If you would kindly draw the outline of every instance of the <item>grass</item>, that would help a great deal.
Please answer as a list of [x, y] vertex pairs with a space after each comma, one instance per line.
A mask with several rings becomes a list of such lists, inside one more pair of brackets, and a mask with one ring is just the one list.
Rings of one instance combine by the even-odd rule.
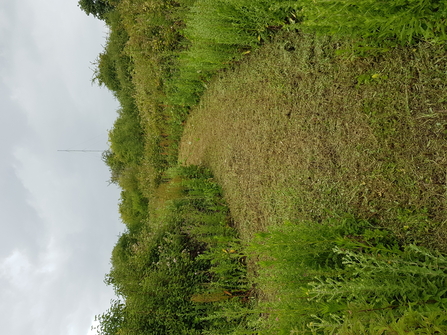
[[371, 226], [367, 221], [345, 216], [330, 219], [320, 223], [302, 222], [298, 225], [290, 223], [273, 229], [271, 233], [262, 233], [248, 250], [262, 258], [259, 285], [270, 290], [269, 300], [259, 302], [258, 309], [266, 315], [259, 328], [261, 334], [433, 334], [447, 332], [446, 296], [445, 283], [446, 278], [445, 257], [437, 253], [432, 253], [413, 244], [401, 247], [388, 231]]
[[[137, 231], [130, 228], [121, 235], [112, 253], [112, 268], [105, 281], [113, 287], [118, 297], [107, 312], [99, 316], [100, 324], [97, 329], [100, 334], [108, 335], [116, 334], [118, 328], [120, 334], [204, 334], [229, 333], [235, 328], [245, 329], [244, 318], [252, 302], [245, 264], [236, 230], [232, 227], [226, 204], [222, 198], [221, 189], [213, 179], [209, 170], [194, 166], [173, 168], [168, 171], [169, 182], [164, 184], [163, 189], [159, 188], [157, 208], [152, 212], [150, 225], [146, 224]], [[239, 325], [228, 323], [228, 318]]]
[[447, 113], [446, 78], [447, 61], [444, 46], [422, 43], [412, 48], [396, 48], [386, 53], [361, 57], [353, 53], [350, 42], [309, 34], [283, 33], [273, 42], [250, 56], [234, 70], [223, 73], [210, 86], [198, 107], [194, 109], [186, 125], [178, 159], [185, 164], [203, 164], [210, 167], [223, 188], [235, 222], [245, 240], [249, 240], [253, 233], [284, 222], [308, 220], [318, 222], [338, 214], [346, 213], [375, 222], [388, 228], [402, 241], [418, 243], [445, 251], [446, 197], [446, 147]]
[[112, 271], [106, 279], [124, 300], [112, 302], [112, 308], [100, 317], [100, 333], [179, 334], [373, 334], [442, 333], [447, 331], [445, 279], [446, 226], [447, 61], [445, 43], [446, 1], [396, 1], [388, 4], [367, 0], [352, 1], [218, 0], [124, 0], [110, 3], [110, 11], [105, 17], [112, 30], [105, 52], [99, 56], [96, 80], [113, 90], [123, 106], [110, 136], [111, 148], [104, 157], [112, 172], [112, 180], [124, 188], [119, 211], [129, 230], [119, 239], [112, 255]]
[[[247, 321], [260, 334], [400, 334], [415, 333], [434, 334], [447, 331], [446, 326], [443, 256], [437, 252], [446, 252], [446, 218], [447, 62], [444, 45], [426, 43], [379, 52], [363, 53], [349, 40], [303, 33], [281, 33], [270, 43], [253, 53], [232, 70], [226, 71], [212, 82], [197, 108], [193, 109], [186, 125], [180, 148], [179, 161], [184, 164], [201, 164], [211, 168], [222, 187], [234, 221], [250, 259], [249, 267], [261, 293], [256, 309], [247, 315]], [[420, 246], [437, 251], [432, 253]]]

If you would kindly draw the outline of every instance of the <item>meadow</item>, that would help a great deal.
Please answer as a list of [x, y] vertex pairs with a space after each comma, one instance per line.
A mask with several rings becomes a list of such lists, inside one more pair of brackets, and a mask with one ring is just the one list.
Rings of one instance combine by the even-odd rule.
[[119, 239], [111, 257], [112, 268], [105, 281], [114, 287], [118, 297], [104, 314], [98, 316], [98, 334], [435, 334], [447, 332], [446, 239], [447, 92], [446, 1], [339, 1], [193, 0], [171, 1], [113, 0], [81, 1], [81, 9], [105, 21], [111, 30], [104, 52], [97, 57], [94, 81], [111, 89], [121, 104], [114, 127], [109, 133], [110, 147], [103, 157], [111, 172], [111, 181], [122, 188], [119, 210], [127, 229]]

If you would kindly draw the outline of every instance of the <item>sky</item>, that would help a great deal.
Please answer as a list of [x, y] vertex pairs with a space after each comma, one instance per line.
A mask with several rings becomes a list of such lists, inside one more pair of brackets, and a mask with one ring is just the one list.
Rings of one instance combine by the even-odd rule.
[[90, 329], [94, 315], [105, 312], [114, 296], [112, 289], [103, 283], [105, 274], [109, 271], [111, 251], [124, 227], [118, 216], [119, 189], [108, 184], [109, 172], [99, 153], [81, 153], [57, 151], [69, 149], [107, 150], [107, 134], [115, 119], [118, 104], [110, 92], [91, 83], [95, 60], [106, 42], [107, 30], [102, 22], [82, 12], [77, 5], [77, 0], [0, 0], [0, 264], [0, 321], [3, 335], [91, 335]]

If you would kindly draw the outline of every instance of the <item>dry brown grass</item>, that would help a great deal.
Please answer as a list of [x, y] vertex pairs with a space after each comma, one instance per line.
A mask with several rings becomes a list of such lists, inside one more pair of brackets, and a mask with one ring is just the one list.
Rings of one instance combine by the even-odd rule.
[[255, 232], [285, 221], [321, 220], [329, 216], [349, 214], [368, 219], [391, 229], [406, 242], [413, 241], [447, 250], [446, 238], [447, 98], [447, 59], [445, 51], [440, 46], [421, 45], [414, 49], [393, 50], [383, 55], [350, 58], [335, 56], [335, 51], [350, 47], [329, 39], [289, 33], [283, 34], [241, 63], [235, 70], [224, 73], [209, 87], [199, 107], [192, 112], [186, 126], [180, 148], [179, 160], [186, 164], [202, 164], [211, 168], [224, 190], [232, 215], [244, 238], [248, 238]]

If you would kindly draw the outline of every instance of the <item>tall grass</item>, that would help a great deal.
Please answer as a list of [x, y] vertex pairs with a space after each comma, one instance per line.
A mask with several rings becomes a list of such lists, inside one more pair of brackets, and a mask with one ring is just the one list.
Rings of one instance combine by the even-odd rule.
[[[182, 133], [182, 126], [187, 117], [189, 108], [197, 104], [202, 94], [208, 86], [211, 77], [218, 71], [229, 67], [256, 48], [281, 29], [317, 31], [322, 34], [336, 34], [357, 39], [357, 49], [382, 51], [394, 45], [411, 44], [421, 40], [440, 43], [446, 40], [447, 1], [443, 0], [436, 1], [420, 0], [375, 1], [369, 0], [315, 0], [290, 1], [286, 0], [191, 0], [168, 1], [155, 0], [122, 0], [113, 4], [105, 19], [112, 31], [105, 51], [98, 59], [96, 78], [99, 83], [104, 84], [116, 93], [123, 105], [125, 101], [132, 101], [133, 108], [138, 110], [140, 127], [147, 135], [144, 141], [145, 161], [153, 167], [141, 172], [158, 182], [163, 171], [177, 163], [178, 143]], [[119, 147], [119, 139], [111, 138], [112, 146]], [[124, 128], [121, 121], [114, 128]], [[111, 130], [112, 135], [120, 132]]]
[[191, 7], [185, 19], [186, 26], [182, 33], [185, 38], [185, 50], [179, 55], [178, 64], [178, 75], [171, 84], [172, 89], [169, 95], [169, 103], [191, 106], [196, 104], [201, 94], [206, 88], [207, 81], [212, 74], [231, 65], [231, 62], [239, 60], [245, 54], [249, 53], [251, 49], [260, 45], [261, 41], [267, 40], [271, 34], [280, 29], [293, 9], [289, 2], [258, 0], [254, 1], [246, 0], [197, 0]]
[[[319, 222], [303, 222], [274, 229], [260, 236], [258, 242], [248, 249], [260, 259], [259, 281], [266, 297], [252, 310], [251, 288], [246, 274], [245, 253], [230, 220], [220, 189], [206, 170], [192, 166], [171, 170], [171, 179], [180, 179], [180, 196], [156, 213], [147, 214], [148, 200], [155, 192], [146, 191], [145, 186], [157, 187], [166, 169], [177, 163], [176, 146], [189, 108], [197, 103], [214, 73], [233, 65], [280, 29], [316, 31], [321, 34], [336, 34], [357, 40], [357, 48], [385, 49], [397, 45], [410, 45], [422, 40], [444, 44], [447, 12], [447, 1], [411, 0], [381, 1], [364, 0], [294, 1], [272, 0], [188, 0], [170, 1], [121, 0], [108, 18], [112, 31], [106, 52], [99, 57], [97, 80], [115, 91], [121, 103], [130, 106], [129, 114], [118, 119], [111, 134], [111, 154], [106, 157], [121, 187], [126, 189], [120, 207], [122, 217], [128, 224], [129, 231], [121, 236], [112, 256], [113, 268], [107, 280], [123, 299], [115, 303], [102, 320], [109, 322], [109, 316], [117, 316], [121, 333], [166, 334], [318, 333], [358, 334], [365, 333], [446, 333], [446, 258], [413, 245], [401, 246], [385, 230], [376, 228], [365, 221], [345, 217]], [[388, 78], [375, 73], [357, 77], [358, 86]], [[283, 46], [287, 53], [293, 49]]]
[[168, 103], [191, 106], [197, 103], [202, 92], [206, 89], [208, 80], [213, 73], [230, 65], [271, 37], [275, 32], [284, 28], [313, 31], [326, 35], [337, 35], [357, 39], [357, 48], [363, 50], [384, 50], [388, 47], [411, 44], [423, 40], [443, 44], [447, 39], [446, 29], [447, 23], [447, 1], [411, 0], [376, 1], [372, 0], [309, 0], [294, 1], [282, 0], [196, 0], [185, 17], [186, 28], [181, 32], [186, 39], [185, 44], [186, 49], [178, 57], [178, 73], [170, 84]]
[[181, 182], [182, 196], [174, 201], [168, 215], [176, 215], [180, 222], [181, 230], [201, 248], [194, 260], [199, 263], [208, 265], [202, 270], [196, 269], [196, 275], [208, 278], [195, 288], [195, 292], [190, 298], [197, 311], [197, 317], [203, 325], [202, 334], [230, 334], [237, 328], [246, 329], [245, 316], [247, 311], [251, 309], [250, 289], [248, 280], [244, 254], [237, 232], [231, 225], [228, 209], [222, 198], [221, 189], [213, 179], [209, 170], [195, 166], [179, 167], [170, 170], [171, 176], [180, 177]]
[[365, 39], [367, 43], [371, 43], [375, 45], [384, 44], [390, 45], [403, 44], [410, 44], [422, 40], [434, 42], [445, 42], [447, 38], [446, 30], [447, 16], [447, 1], [443, 0], [383, 0], [379, 1], [371, 0], [349, 0], [315, 1], [305, 0], [299, 2], [304, 19], [303, 25], [317, 30], [322, 33], [348, 35]]
[[261, 323], [265, 334], [287, 334], [291, 333], [312, 334], [404, 334], [411, 333], [426, 334], [445, 333], [447, 329], [447, 292], [445, 285], [447, 278], [447, 257], [413, 245], [400, 246], [386, 230], [374, 228], [368, 222], [354, 219], [350, 217], [343, 217], [320, 223], [300, 223], [296, 225], [289, 224], [274, 229], [269, 233], [260, 234], [257, 243], [250, 248], [260, 257], [260, 287], [274, 287], [272, 291], [266, 292], [268, 297], [266, 302], [261, 302], [258, 308], [268, 316]]
[[[150, 221], [138, 229], [130, 229], [121, 235], [112, 253], [112, 268], [106, 279], [107, 284], [112, 285], [119, 297], [107, 312], [97, 318], [101, 322], [97, 329], [100, 335], [125, 334], [229, 334], [236, 328], [245, 328], [245, 312], [250, 309], [249, 289], [244, 258], [236, 230], [231, 227], [228, 210], [222, 198], [221, 189], [213, 180], [209, 170], [193, 166], [170, 169], [167, 173], [172, 191], [165, 190], [167, 198], [160, 209], [151, 215]], [[233, 323], [227, 322], [230, 317]]]

